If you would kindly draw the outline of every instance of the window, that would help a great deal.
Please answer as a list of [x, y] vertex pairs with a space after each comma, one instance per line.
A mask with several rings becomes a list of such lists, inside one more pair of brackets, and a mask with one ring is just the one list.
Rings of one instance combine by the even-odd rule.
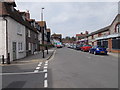
[[23, 46], [21, 42], [19, 42], [18, 45], [18, 50], [21, 51], [23, 50]]
[[30, 30], [28, 30], [28, 37], [30, 37]]
[[120, 24], [118, 24], [116, 28], [116, 32], [119, 33], [120, 33]]
[[17, 33], [18, 35], [22, 35], [22, 30], [20, 24], [18, 24], [17, 29]]
[[28, 49], [31, 50], [31, 43], [29, 43], [29, 45]]
[[118, 38], [113, 38], [112, 41], [112, 49], [120, 49], [120, 37]]

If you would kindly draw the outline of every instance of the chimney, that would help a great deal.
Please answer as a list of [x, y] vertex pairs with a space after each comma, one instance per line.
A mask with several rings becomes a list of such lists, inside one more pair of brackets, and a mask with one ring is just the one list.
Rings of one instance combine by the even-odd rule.
[[30, 14], [28, 9], [27, 12], [25, 14], [26, 19], [30, 19]]
[[86, 31], [85, 34], [88, 34], [88, 31]]
[[83, 34], [82, 31], [81, 34]]

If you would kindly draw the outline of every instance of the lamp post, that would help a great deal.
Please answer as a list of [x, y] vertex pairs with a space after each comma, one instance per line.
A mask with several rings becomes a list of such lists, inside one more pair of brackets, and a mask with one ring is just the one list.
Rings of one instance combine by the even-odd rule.
[[43, 16], [43, 12], [44, 8], [41, 8], [41, 19], [42, 25], [41, 30], [42, 28], [42, 42], [43, 46], [42, 50], [43, 54], [43, 58], [45, 58], [44, 53], [44, 27]]

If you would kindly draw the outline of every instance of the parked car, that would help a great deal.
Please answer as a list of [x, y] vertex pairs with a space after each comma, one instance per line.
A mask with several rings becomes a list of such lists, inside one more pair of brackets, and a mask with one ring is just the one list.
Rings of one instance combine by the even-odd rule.
[[108, 52], [106, 48], [103, 46], [93, 46], [89, 51], [89, 53], [96, 54], [94, 55], [99, 54], [103, 54], [107, 55], [107, 51]]
[[56, 47], [58, 48], [62, 48], [63, 46], [61, 42], [57, 42]]
[[78, 45], [76, 45], [76, 50], [81, 50], [81, 47], [84, 45], [82, 44]]
[[91, 47], [92, 49], [92, 46], [88, 44], [84, 44], [81, 48], [82, 51], [89, 51], [90, 49]]

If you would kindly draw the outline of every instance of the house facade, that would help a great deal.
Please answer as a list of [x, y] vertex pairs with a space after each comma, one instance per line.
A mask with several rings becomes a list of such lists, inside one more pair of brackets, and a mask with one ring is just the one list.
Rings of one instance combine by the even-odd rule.
[[51, 31], [49, 27], [46, 31], [47, 31], [47, 42], [50, 46], [51, 42]]
[[110, 25], [106, 27], [91, 33], [87, 36], [88, 40], [88, 43], [92, 45], [104, 45], [108, 50], [110, 52], [120, 53], [120, 14], [118, 14], [115, 18], [111, 24], [112, 25]]
[[[26, 56], [26, 47], [25, 30], [26, 26], [25, 26], [23, 21], [22, 20], [21, 18], [23, 17], [19, 17], [19, 13], [13, 8], [16, 6], [15, 2], [0, 2], [0, 6], [2, 6], [1, 8], [2, 12], [0, 12], [0, 35], [1, 33], [0, 38], [0, 42], [2, 42], [2, 44], [0, 46], [0, 55], [4, 55], [5, 59], [6, 59], [9, 52], [10, 56], [10, 60], [14, 60], [18, 59], [23, 58]], [[17, 21], [17, 19], [21, 19], [20, 21]], [[17, 15], [16, 16], [16, 17], [13, 16]]]
[[35, 51], [39, 51], [40, 49], [40, 43], [42, 43], [41, 40], [42, 38], [39, 24], [33, 19], [30, 19], [30, 15], [29, 12], [20, 12], [20, 11], [15, 9], [16, 5], [14, 1], [6, 2], [0, 2], [0, 40], [2, 44], [0, 44], [0, 56], [3, 54], [6, 60], [9, 52], [10, 57], [10, 61], [11, 61], [23, 58], [29, 55], [34, 54]]
[[39, 23], [41, 33], [42, 35], [42, 44], [47, 44], [47, 26], [45, 21], [37, 21], [38, 25]]
[[51, 38], [54, 40], [62, 42], [62, 34], [55, 34], [55, 33], [51, 35]]

